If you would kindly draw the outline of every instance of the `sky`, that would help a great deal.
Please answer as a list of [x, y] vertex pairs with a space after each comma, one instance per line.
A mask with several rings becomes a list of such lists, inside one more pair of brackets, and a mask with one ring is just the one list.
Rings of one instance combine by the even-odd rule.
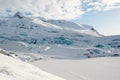
[[120, 18], [120, 0], [0, 0], [0, 17], [6, 17], [13, 16], [18, 10], [27, 16], [42, 17], [43, 17], [47, 19], [55, 19], [68, 20], [76, 22], [82, 24], [86, 24], [91, 25], [101, 33], [101, 34], [106, 35], [116, 35], [120, 34], [120, 22], [119, 24]]
[[81, 16], [78, 18], [74, 20], [73, 21], [77, 23], [86, 24], [92, 25], [98, 32], [102, 34], [107, 36], [110, 35], [120, 35], [120, 8], [116, 8], [118, 9], [113, 9], [108, 11], [102, 12], [94, 12], [86, 13]]

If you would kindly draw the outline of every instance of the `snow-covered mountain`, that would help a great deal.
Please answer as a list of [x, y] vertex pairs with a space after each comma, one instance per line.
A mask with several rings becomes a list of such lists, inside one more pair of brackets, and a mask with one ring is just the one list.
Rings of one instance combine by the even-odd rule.
[[89, 36], [93, 37], [100, 36], [94, 28], [90, 26], [82, 25], [77, 24], [72, 22], [59, 20], [47, 20], [39, 18], [26, 18], [22, 13], [18, 12], [13, 16], [15, 17], [11, 18], [0, 19], [0, 38], [2, 38], [14, 41], [21, 41], [26, 42], [32, 44], [41, 44], [45, 43], [54, 44], [65, 44], [69, 45], [74, 44], [75, 41], [78, 41], [74, 39], [78, 39], [85, 36], [85, 37], [89, 37]]
[[[22, 13], [18, 12], [12, 17], [10, 18], [0, 18], [0, 47], [10, 52], [15, 53], [19, 53], [23, 55], [16, 54], [23, 60], [30, 60], [30, 61], [37, 58], [37, 59], [41, 59], [41, 56], [45, 57], [56, 58], [73, 58], [75, 59], [95, 57], [112, 56], [119, 56], [120, 52], [119, 53], [120, 43], [120, 36], [115, 36], [107, 37], [103, 36], [96, 31], [92, 26], [79, 24], [73, 22], [61, 20], [47, 20], [43, 18], [39, 17], [34, 18], [36, 17], [29, 18], [31, 17], [25, 17]], [[38, 58], [38, 54], [35, 55], [35, 53], [40, 53]], [[29, 53], [29, 57], [28, 54], [25, 53]], [[34, 55], [32, 54], [33, 52], [34, 54]], [[25, 59], [22, 58], [24, 57]]]

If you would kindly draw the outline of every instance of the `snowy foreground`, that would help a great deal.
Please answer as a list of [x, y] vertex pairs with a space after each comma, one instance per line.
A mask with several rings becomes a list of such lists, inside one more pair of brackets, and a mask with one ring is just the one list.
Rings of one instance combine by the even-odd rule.
[[106, 57], [108, 58], [104, 57], [106, 58], [95, 58], [91, 59], [77, 60], [57, 60], [53, 59], [47, 60], [41, 60], [32, 62], [32, 64], [36, 65], [37, 66], [43, 70], [54, 74], [61, 77], [65, 78], [67, 80], [120, 80], [120, 57]]
[[34, 67], [34, 66], [24, 62], [16, 60], [10, 57], [0, 54], [0, 80], [65, 80], [63, 79], [58, 77], [50, 74], [39, 69], [40, 68]]

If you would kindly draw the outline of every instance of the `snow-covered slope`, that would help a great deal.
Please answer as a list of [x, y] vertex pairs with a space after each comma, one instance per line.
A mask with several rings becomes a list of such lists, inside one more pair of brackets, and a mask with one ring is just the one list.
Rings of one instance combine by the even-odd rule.
[[0, 80], [65, 80], [63, 79], [58, 77], [43, 71], [36, 67], [27, 63], [13, 59], [13, 58], [3, 55], [0, 53]]

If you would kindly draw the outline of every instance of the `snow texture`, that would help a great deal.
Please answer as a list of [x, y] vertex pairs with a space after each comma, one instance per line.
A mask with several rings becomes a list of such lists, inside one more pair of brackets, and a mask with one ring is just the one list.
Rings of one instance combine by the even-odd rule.
[[45, 72], [34, 66], [24, 62], [17, 60], [14, 59], [10, 57], [0, 54], [0, 80], [63, 80], [65, 79], [60, 78], [49, 73]]
[[42, 69], [46, 71], [57, 75], [64, 78], [64, 79], [69, 80], [120, 80], [120, 71], [119, 66], [120, 68], [120, 57], [106, 57], [104, 58], [98, 58], [79, 60], [63, 60], [65, 59], [59, 60], [52, 59], [48, 60], [41, 60], [32, 62], [32, 64], [33, 64]]

